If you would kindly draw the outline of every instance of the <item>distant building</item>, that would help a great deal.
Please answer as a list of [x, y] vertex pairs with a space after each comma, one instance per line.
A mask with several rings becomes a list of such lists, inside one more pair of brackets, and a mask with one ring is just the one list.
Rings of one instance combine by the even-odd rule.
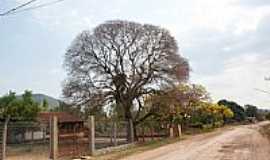
[[37, 121], [42, 125], [44, 125], [49, 126], [50, 122], [50, 118], [54, 116], [56, 116], [58, 120], [59, 134], [72, 133], [75, 131], [76, 131], [80, 130], [84, 128], [84, 121], [78, 117], [66, 112], [40, 112], [37, 117]]

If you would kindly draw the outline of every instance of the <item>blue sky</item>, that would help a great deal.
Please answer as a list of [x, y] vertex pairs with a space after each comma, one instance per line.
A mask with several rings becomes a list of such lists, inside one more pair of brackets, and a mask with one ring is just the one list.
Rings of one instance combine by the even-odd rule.
[[[270, 96], [253, 90], [257, 88], [270, 90], [270, 82], [264, 81], [264, 76], [270, 75], [270, 0], [264, 0], [175, 0], [102, 0], [67, 0], [55, 5], [0, 18], [0, 96], [11, 90], [21, 93], [26, 89], [30, 89], [37, 93], [42, 93], [61, 98], [61, 84], [65, 77], [65, 72], [62, 66], [65, 51], [77, 34], [84, 30], [90, 30], [97, 25], [107, 20], [121, 19], [157, 25], [167, 28], [178, 41], [181, 55], [188, 58], [192, 67], [191, 82], [203, 84], [212, 95], [214, 101], [224, 98], [236, 101], [243, 105], [249, 103], [264, 107], [270, 106]], [[0, 0], [0, 13], [6, 10], [29, 0]], [[37, 0], [38, 3], [49, 2], [53, 0]]]

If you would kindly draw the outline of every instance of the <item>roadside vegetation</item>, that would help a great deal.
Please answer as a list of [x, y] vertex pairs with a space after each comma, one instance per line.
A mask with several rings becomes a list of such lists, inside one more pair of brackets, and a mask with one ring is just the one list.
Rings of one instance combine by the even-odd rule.
[[150, 150], [166, 145], [178, 142], [181, 140], [186, 139], [184, 138], [169, 138], [171, 139], [154, 140], [142, 143], [138, 143], [134, 145], [124, 149], [116, 150], [114, 151], [104, 155], [105, 154], [98, 155], [93, 157], [94, 160], [117, 160], [134, 154], [139, 153]]
[[[131, 120], [132, 124], [128, 123], [128, 128], [135, 127], [132, 129], [127, 129], [127, 138], [130, 139], [132, 130], [137, 137], [137, 126], [144, 125], [148, 125], [160, 127], [160, 122], [164, 122], [168, 126], [174, 126], [181, 125], [183, 132], [188, 132], [189, 129], [199, 129], [206, 130], [223, 126], [223, 125], [233, 123], [240, 123], [248, 121], [252, 118], [256, 120], [264, 120], [267, 112], [261, 112], [256, 106], [248, 105], [243, 107], [235, 102], [227, 100], [221, 100], [217, 103], [213, 102], [205, 87], [199, 84], [192, 84], [188, 81], [191, 68], [187, 59], [179, 54], [178, 46], [177, 42], [167, 29], [157, 26], [127, 21], [115, 20], [117, 21], [108, 21], [95, 27], [92, 31], [83, 31], [75, 38], [66, 52], [64, 62], [68, 75], [63, 86], [63, 93], [65, 102], [59, 102], [59, 107], [49, 110], [52, 111], [64, 111], [73, 113], [85, 119], [90, 115], [95, 115], [97, 120], [101, 119], [123, 121], [129, 122]], [[31, 92], [26, 91], [20, 100], [12, 92], [0, 99], [1, 114], [2, 118], [7, 118], [17, 117], [33, 119], [38, 112], [43, 110], [47, 111], [49, 107], [45, 100], [42, 104], [38, 104], [31, 99]]]
[[[270, 119], [270, 112], [259, 110], [256, 106], [250, 105], [242, 106], [230, 100], [221, 100], [216, 103], [211, 98], [210, 94], [205, 87], [199, 84], [193, 84], [189, 82], [190, 72], [191, 68], [187, 59], [179, 54], [178, 43], [168, 30], [161, 27], [148, 24], [142, 24], [134, 22], [117, 20], [118, 21], [109, 21], [99, 25], [91, 31], [83, 31], [76, 37], [66, 51], [64, 62], [65, 68], [68, 74], [64, 83], [63, 88], [64, 102], [60, 102], [58, 107], [51, 110], [46, 101], [41, 104], [34, 102], [30, 91], [26, 91], [21, 98], [16, 97], [15, 93], [11, 92], [0, 99], [0, 116], [7, 121], [12, 120], [34, 120], [38, 112], [43, 111], [61, 111], [70, 112], [77, 115], [85, 120], [91, 115], [95, 116], [96, 120], [119, 121], [126, 121], [127, 127], [126, 132], [127, 140], [131, 140], [133, 134], [138, 140], [137, 128], [141, 125], [156, 127], [156, 131], [161, 127], [168, 129], [172, 128], [176, 130], [179, 126], [183, 133], [192, 134], [202, 131], [211, 131], [212, 129], [221, 127], [227, 124], [241, 124]], [[167, 139], [147, 142], [132, 151], [122, 152], [125, 154], [153, 148], [166, 144], [175, 142], [180, 139]]]
[[263, 134], [262, 135], [266, 136], [269, 140], [270, 142], [270, 124], [266, 125], [265, 125], [261, 127], [259, 131]]
[[[196, 84], [192, 84], [188, 83], [190, 68], [188, 60], [180, 55], [178, 49], [178, 45], [174, 37], [166, 29], [148, 24], [140, 24], [135, 22], [116, 20], [118, 21], [109, 21], [99, 25], [91, 31], [84, 31], [76, 37], [66, 52], [64, 62], [68, 75], [64, 85], [63, 92], [66, 100], [81, 111], [87, 118], [89, 114], [93, 114], [99, 119], [114, 119], [128, 121], [132, 121], [133, 130], [136, 138], [136, 127], [150, 121], [153, 126], [162, 122], [166, 122], [166, 125], [173, 126], [180, 125], [184, 128], [194, 127], [207, 129], [222, 126], [226, 120], [234, 116], [234, 114], [229, 107], [212, 102], [209, 94], [203, 86]], [[130, 139], [131, 133], [127, 133], [127, 138]]]
[[2, 97], [0, 97], [0, 111], [1, 109], [0, 115], [0, 119], [8, 121], [12, 120], [13, 121], [30, 121], [35, 120], [36, 116], [37, 116], [38, 112], [48, 109], [48, 105], [46, 101], [45, 101], [41, 104], [38, 103], [33, 100], [32, 96], [32, 92], [26, 90], [23, 95], [22, 95], [18, 97], [15, 92], [10, 92], [6, 95]]

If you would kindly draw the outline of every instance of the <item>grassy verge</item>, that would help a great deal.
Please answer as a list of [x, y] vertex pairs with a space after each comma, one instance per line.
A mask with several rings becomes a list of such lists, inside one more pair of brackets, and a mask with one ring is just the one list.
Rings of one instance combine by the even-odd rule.
[[174, 143], [179, 141], [183, 139], [184, 139], [184, 137], [182, 138], [175, 138], [169, 139], [155, 140], [147, 142], [142, 143], [138, 143], [134, 146], [132, 146], [124, 150], [113, 151], [113, 152], [103, 155], [93, 157], [94, 160], [117, 160], [130, 155], [143, 152], [145, 151], [154, 149], [165, 145]]

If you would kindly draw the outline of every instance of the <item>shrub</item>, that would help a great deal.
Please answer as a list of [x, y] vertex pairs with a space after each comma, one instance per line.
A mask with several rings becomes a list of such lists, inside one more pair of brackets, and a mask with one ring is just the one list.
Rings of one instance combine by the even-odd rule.
[[202, 126], [203, 130], [204, 131], [208, 131], [212, 129], [213, 129], [213, 124], [205, 124]]
[[270, 120], [270, 114], [269, 112], [266, 116], [266, 119], [269, 120]]
[[214, 127], [217, 127], [218, 128], [223, 126], [224, 122], [222, 121], [218, 121], [214, 122]]

